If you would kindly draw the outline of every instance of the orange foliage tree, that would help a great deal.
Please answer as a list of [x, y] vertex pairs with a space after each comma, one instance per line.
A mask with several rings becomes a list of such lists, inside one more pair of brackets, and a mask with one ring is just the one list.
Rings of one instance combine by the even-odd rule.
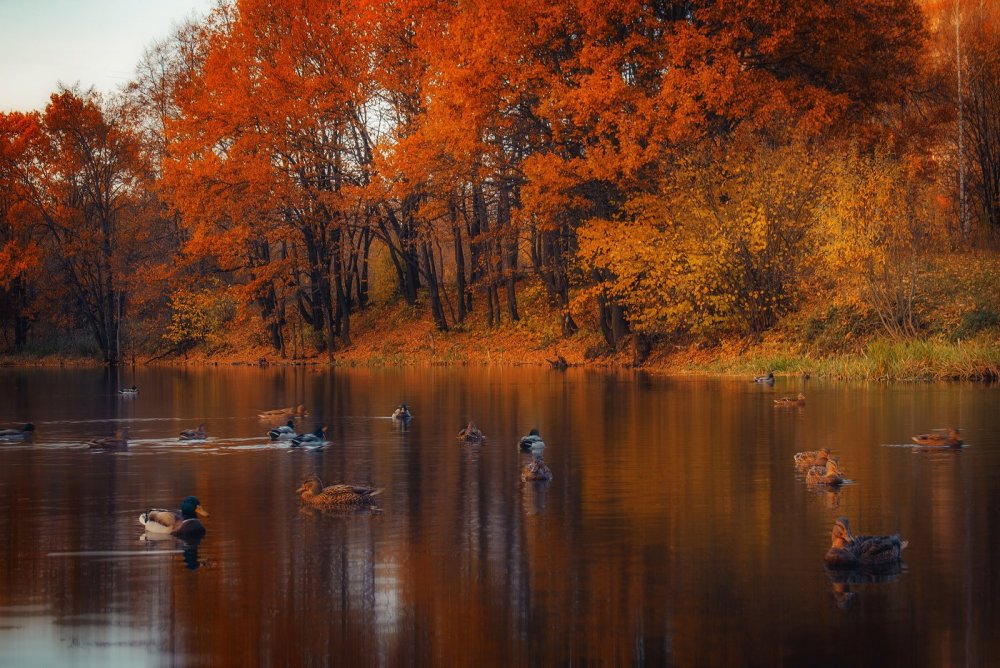
[[133, 270], [148, 250], [150, 207], [147, 164], [142, 158], [133, 120], [124, 108], [104, 104], [97, 93], [66, 89], [54, 95], [41, 118], [22, 119], [6, 137], [3, 157], [6, 180], [12, 183], [22, 216], [34, 223], [34, 237], [44, 246], [52, 269], [61, 280], [49, 284], [53, 299], [70, 301], [91, 330], [108, 365], [122, 362], [122, 325], [127, 309]]

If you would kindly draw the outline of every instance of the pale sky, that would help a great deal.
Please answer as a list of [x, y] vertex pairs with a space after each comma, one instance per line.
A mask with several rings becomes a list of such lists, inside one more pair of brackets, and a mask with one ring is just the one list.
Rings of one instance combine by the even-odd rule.
[[83, 90], [93, 86], [103, 93], [111, 93], [129, 81], [134, 75], [136, 65], [147, 48], [155, 41], [168, 37], [185, 18], [206, 16], [215, 0], [0, 0], [0, 112], [43, 110], [60, 81], [69, 87], [78, 82]]

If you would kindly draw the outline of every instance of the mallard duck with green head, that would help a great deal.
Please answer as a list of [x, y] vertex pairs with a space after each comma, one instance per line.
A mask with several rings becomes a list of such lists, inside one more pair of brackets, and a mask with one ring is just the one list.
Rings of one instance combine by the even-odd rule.
[[180, 433], [179, 440], [186, 441], [205, 440], [207, 437], [205, 426], [202, 422], [197, 429], [188, 429], [184, 430]]
[[532, 428], [526, 436], [520, 438], [519, 443], [519, 450], [526, 451], [541, 450], [545, 448], [545, 444], [541, 437], [538, 428]]
[[0, 430], [0, 441], [4, 441], [11, 442], [29, 440], [33, 437], [35, 426], [30, 422], [25, 424], [22, 429], [13, 428]]
[[835, 522], [831, 536], [831, 546], [824, 557], [827, 565], [833, 568], [870, 568], [892, 566], [898, 564], [903, 549], [907, 548], [908, 542], [901, 539], [900, 534], [884, 535], [864, 535], [856, 536], [852, 534], [847, 517], [839, 517]]
[[154, 534], [169, 534], [181, 537], [191, 537], [202, 536], [205, 532], [205, 528], [199, 518], [209, 516], [196, 497], [188, 496], [183, 500], [179, 511], [159, 509], [153, 509], [141, 514], [139, 518], [139, 522], [147, 532]]
[[297, 435], [295, 428], [294, 421], [290, 419], [286, 423], [285, 425], [279, 426], [269, 430], [268, 434], [271, 440], [283, 440], [294, 439]]
[[300, 434], [293, 438], [291, 443], [292, 447], [308, 446], [313, 447], [323, 446], [326, 442], [326, 435], [327, 427], [324, 425], [316, 428], [313, 432]]
[[326, 486], [317, 475], [311, 475], [303, 481], [297, 492], [303, 504], [319, 508], [333, 508], [337, 507], [370, 505], [376, 502], [375, 498], [382, 490], [374, 487], [344, 484], [335, 484]]
[[406, 421], [412, 419], [412, 415], [406, 403], [401, 403], [394, 411], [391, 417], [395, 420]]

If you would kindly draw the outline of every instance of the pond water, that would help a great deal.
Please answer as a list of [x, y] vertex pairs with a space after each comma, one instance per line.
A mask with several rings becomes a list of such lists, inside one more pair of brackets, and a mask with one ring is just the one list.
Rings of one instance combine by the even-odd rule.
[[[773, 388], [742, 380], [687, 378], [573, 369], [415, 368], [392, 370], [216, 367], [126, 370], [117, 378], [102, 370], [0, 369], [0, 428], [36, 424], [32, 443], [0, 443], [0, 665], [501, 665], [550, 664], [755, 665], [864, 665], [881, 656], [898, 665], [985, 665], [1000, 654], [1000, 432], [998, 387], [970, 384], [849, 384], [781, 377]], [[823, 561], [834, 519], [847, 515], [856, 533], [901, 533], [909, 542], [901, 573], [844, 585], [829, 577]], [[144, 540], [137, 516], [149, 507], [176, 507], [193, 493], [211, 514], [201, 544]], [[313, 472], [329, 482], [369, 483], [383, 488], [377, 510], [321, 513], [302, 509], [294, 490]], [[311, 451], [271, 442], [265, 432], [282, 421], [257, 418], [263, 410], [302, 403], [311, 411], [298, 430], [327, 425], [329, 445]], [[810, 489], [791, 463], [795, 451], [833, 448], [849, 480], [839, 491]], [[553, 481], [521, 483], [520, 470], [531, 458], [515, 445], [532, 426], [540, 429]], [[954, 424], [962, 428], [966, 448], [940, 451], [909, 447], [911, 435]], [[129, 450], [97, 453], [85, 443], [127, 426]], [[455, 434], [473, 419], [488, 437], [483, 446], [460, 444]], [[403, 400], [415, 416], [405, 430], [387, 416]], [[803, 391], [805, 406], [776, 409], [772, 399]], [[205, 425], [208, 441], [183, 443], [179, 431]], [[135, 397], [120, 396], [118, 387], [139, 385]]]

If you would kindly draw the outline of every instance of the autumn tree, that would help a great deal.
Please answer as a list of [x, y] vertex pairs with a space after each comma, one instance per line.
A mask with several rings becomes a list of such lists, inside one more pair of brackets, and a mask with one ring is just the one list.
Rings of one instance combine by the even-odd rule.
[[[230, 238], [227, 269], [236, 270], [263, 312], [279, 349], [281, 315], [289, 298], [305, 320], [322, 335], [326, 350], [332, 355], [336, 337], [350, 345], [350, 314], [353, 306], [365, 300], [366, 257], [371, 241], [371, 212], [360, 192], [369, 179], [370, 146], [365, 140], [371, 101], [372, 69], [364, 3], [336, 7], [326, 2], [281, 4], [248, 1], [220, 10], [227, 16], [207, 38], [209, 45], [203, 69], [180, 93], [182, 116], [169, 124], [167, 178], [177, 184], [176, 202], [193, 231], [191, 240], [200, 239], [216, 252], [225, 250], [210, 239]], [[296, 287], [290, 296], [285, 288], [288, 283]]]
[[133, 121], [123, 108], [105, 104], [95, 92], [63, 89], [52, 97], [38, 125], [22, 124], [22, 134], [14, 142], [30, 142], [31, 148], [22, 152], [17, 160], [8, 160], [4, 168], [17, 182], [19, 196], [41, 229], [39, 239], [53, 259], [63, 289], [91, 330], [108, 365], [122, 362], [122, 324], [126, 313], [133, 273], [140, 258], [147, 231], [148, 201], [144, 184], [148, 176], [147, 166], [142, 160]]
[[[33, 310], [37, 288], [36, 282], [41, 274], [42, 252], [36, 241], [37, 221], [30, 207], [26, 206], [30, 193], [28, 185], [22, 177], [33, 161], [41, 140], [38, 115], [16, 113], [0, 114], [0, 311], [3, 315], [4, 336], [8, 347], [17, 350], [26, 345], [33, 317]], [[13, 341], [7, 339], [8, 328], [13, 330]]]

